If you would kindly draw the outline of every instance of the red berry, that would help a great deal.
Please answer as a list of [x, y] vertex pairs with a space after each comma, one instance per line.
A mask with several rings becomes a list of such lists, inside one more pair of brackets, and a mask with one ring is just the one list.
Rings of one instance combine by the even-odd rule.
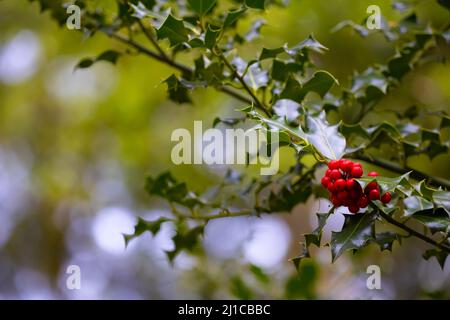
[[361, 167], [357, 166], [353, 166], [350, 172], [351, 176], [356, 177], [354, 178], [358, 178], [362, 176], [363, 175], [363, 171]]
[[390, 202], [392, 197], [390, 192], [388, 192], [384, 193], [381, 197], [381, 201], [386, 204], [387, 203], [389, 203]]
[[342, 205], [341, 201], [337, 198], [339, 197], [333, 196], [332, 195], [331, 200], [332, 204], [336, 207], [338, 207]]
[[368, 198], [366, 196], [362, 196], [359, 200], [358, 202], [358, 206], [361, 208], [364, 208], [368, 206]]
[[358, 205], [355, 205], [353, 204], [348, 207], [348, 208], [350, 212], [355, 214], [358, 213], [359, 209]]
[[377, 182], [373, 181], [371, 182], [368, 184], [367, 183], [366, 189], [365, 187], [366, 192], [370, 192], [371, 190], [378, 189], [378, 185]]
[[329, 182], [327, 188], [332, 194], [335, 190], [335, 187], [333, 183], [331, 182]]
[[331, 172], [332, 170], [331, 169], [327, 169], [325, 173], [325, 176], [330, 177], [331, 177]]
[[350, 178], [351, 179], [346, 180], [347, 188], [348, 190], [352, 190], [355, 186], [356, 182], [357, 183], [354, 179]]
[[369, 192], [369, 199], [372, 200], [378, 200], [380, 197], [380, 192], [376, 189], [374, 189]]
[[328, 187], [328, 183], [331, 182], [330, 178], [326, 176], [322, 178], [321, 183], [324, 188], [327, 188]]
[[353, 166], [357, 166], [362, 168], [362, 165], [359, 163], [355, 162], [354, 161]]
[[350, 190], [350, 196], [351, 198], [356, 200], [360, 198], [361, 195], [359, 190], [355, 189], [351, 189], [353, 190]]
[[339, 160], [331, 160], [328, 164], [328, 168], [331, 169], [339, 169], [340, 165], [339, 164]]
[[370, 173], [369, 171], [368, 176], [375, 177], [380, 175], [376, 172], [374, 171], [373, 171], [371, 172]]
[[349, 193], [346, 191], [340, 191], [337, 195], [338, 199], [342, 201], [348, 200], [349, 198]]
[[341, 191], [345, 190], [346, 186], [346, 181], [343, 179], [339, 179], [335, 181], [335, 184], [336, 190]]
[[348, 160], [344, 159], [346, 160], [341, 160], [340, 163], [340, 169], [346, 172], [349, 172], [353, 166], [353, 162], [349, 160]]
[[332, 170], [330, 175], [332, 179], [336, 180], [342, 178], [342, 175], [338, 169], [334, 169]]

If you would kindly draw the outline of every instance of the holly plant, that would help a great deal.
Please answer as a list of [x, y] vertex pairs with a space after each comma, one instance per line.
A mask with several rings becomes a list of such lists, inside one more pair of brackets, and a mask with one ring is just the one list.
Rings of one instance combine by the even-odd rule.
[[[397, 48], [395, 55], [353, 74], [348, 85], [341, 84], [331, 73], [318, 67], [323, 56], [332, 53], [312, 34], [298, 43], [286, 44], [281, 38], [277, 47], [259, 46], [250, 56], [246, 44], [261, 43], [260, 30], [266, 27], [260, 15], [269, 7], [287, 5], [281, 0], [166, 0], [116, 0], [116, 10], [104, 10], [92, 1], [76, 0], [75, 4], [81, 9], [81, 32], [87, 37], [96, 37], [100, 32], [121, 45], [121, 50], [107, 50], [79, 62], [76, 68], [87, 68], [100, 61], [115, 63], [141, 55], [170, 67], [173, 71], [164, 81], [169, 99], [178, 104], [192, 103], [191, 92], [197, 88], [211, 88], [231, 97], [241, 104], [241, 116], [234, 118], [217, 118], [211, 126], [232, 127], [250, 123], [270, 132], [275, 131], [280, 134], [280, 147], [293, 149], [295, 163], [287, 171], [271, 176], [253, 176], [230, 169], [221, 181], [202, 192], [196, 192], [169, 172], [146, 178], [145, 188], [150, 195], [165, 199], [171, 209], [171, 215], [152, 221], [139, 218], [133, 234], [125, 235], [126, 243], [148, 231], [155, 235], [164, 223], [171, 221], [175, 226], [174, 249], [166, 253], [171, 261], [182, 251], [194, 252], [198, 250], [205, 225], [211, 220], [240, 216], [254, 216], [287, 212], [312, 197], [330, 199], [329, 211], [317, 213], [318, 227], [304, 236], [298, 256], [291, 259], [297, 267], [302, 259], [310, 256], [310, 246], [330, 245], [333, 262], [347, 251], [357, 251], [375, 242], [381, 250], [392, 250], [393, 244], [413, 236], [427, 243], [427, 250], [422, 254], [425, 259], [436, 258], [443, 267], [450, 250], [450, 181], [410, 167], [412, 157], [424, 156], [432, 160], [438, 156], [449, 156], [449, 136], [450, 118], [445, 111], [429, 112], [425, 106], [413, 106], [400, 112], [393, 105], [390, 110], [378, 110], [379, 102], [399, 89], [404, 78], [422, 65], [431, 62], [445, 63], [449, 52], [450, 24], [435, 26], [418, 19], [415, 2], [393, 1], [393, 8], [400, 11], [398, 20], [387, 22], [382, 16], [381, 29], [369, 30], [365, 22], [343, 21], [330, 32], [352, 32], [355, 37], [365, 37], [377, 33]], [[340, 231], [333, 232], [329, 244], [322, 243], [321, 235], [328, 218], [337, 211], [345, 213], [345, 221]], [[42, 10], [48, 10], [63, 27], [67, 18], [65, 1], [39, 0]], [[435, 128], [420, 126], [420, 117], [432, 117]], [[450, 1], [434, 1], [444, 11], [450, 10]], [[353, 110], [351, 119], [343, 117], [343, 110]], [[252, 22], [245, 28], [240, 24], [244, 21]], [[369, 171], [368, 166], [382, 173]]]

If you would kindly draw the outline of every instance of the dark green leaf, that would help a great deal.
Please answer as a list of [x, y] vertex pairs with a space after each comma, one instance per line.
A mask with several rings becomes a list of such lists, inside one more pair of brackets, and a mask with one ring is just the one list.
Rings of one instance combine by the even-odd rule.
[[247, 7], [251, 8], [264, 10], [265, 8], [265, 0], [245, 0], [245, 3]]
[[143, 219], [139, 217], [137, 223], [134, 228], [134, 233], [132, 234], [125, 234], [124, 236], [126, 247], [130, 241], [135, 238], [139, 236], [145, 232], [148, 231], [152, 233], [152, 235], [156, 235], [159, 231], [161, 227], [161, 224], [165, 222], [170, 221], [170, 219], [164, 218], [160, 218], [156, 220], [152, 221], [148, 221]]
[[181, 223], [177, 227], [177, 231], [175, 235], [172, 239], [174, 243], [174, 250], [166, 252], [168, 257], [171, 262], [173, 261], [177, 254], [183, 250], [191, 251], [192, 252], [197, 245], [199, 241], [199, 237], [203, 234], [204, 226], [198, 226], [192, 229], [188, 230], [184, 224], [185, 223]]
[[216, 44], [216, 40], [217, 38], [220, 33], [221, 29], [213, 26], [211, 25], [209, 25], [205, 35], [205, 44], [207, 48], [212, 49]]
[[415, 214], [411, 217], [420, 222], [428, 227], [433, 234], [440, 231], [445, 232], [450, 231], [450, 220], [449, 216], [444, 209], [440, 208], [439, 209], [433, 210], [422, 211]]
[[374, 233], [375, 231], [374, 224], [376, 217], [375, 212], [367, 212], [362, 214], [352, 215], [345, 215], [345, 222], [343, 228], [340, 232], [332, 232], [331, 244], [332, 258], [333, 263], [343, 253], [348, 250], [357, 250], [362, 248], [367, 245], [369, 241], [374, 239]]
[[416, 213], [433, 209], [433, 203], [420, 196], [410, 196], [412, 197], [408, 197], [403, 200], [405, 206], [404, 215], [407, 217], [411, 216]]
[[174, 74], [168, 78], [163, 81], [167, 84], [167, 88], [169, 95], [169, 99], [177, 103], [190, 103], [191, 101], [190, 97], [189, 96], [188, 90], [180, 81]]
[[261, 53], [259, 57], [259, 60], [269, 59], [270, 58], [274, 58], [279, 54], [283, 52], [284, 52], [284, 48], [280, 47], [279, 48], [271, 49], [263, 48]]
[[225, 19], [223, 28], [224, 27], [225, 28], [232, 26], [236, 22], [239, 17], [245, 13], [247, 9], [245, 8], [241, 8], [241, 9], [230, 11], [228, 13]]
[[182, 20], [177, 19], [171, 15], [169, 15], [157, 31], [158, 39], [168, 39], [171, 46], [174, 46], [184, 42], [188, 41], [187, 29], [185, 28]]
[[448, 255], [449, 254], [443, 251], [440, 251], [436, 249], [429, 249], [431, 250], [427, 250], [423, 255], [423, 258], [427, 260], [428, 260], [433, 257], [435, 257], [442, 269], [444, 269], [445, 263]]
[[375, 243], [379, 246], [381, 251], [388, 250], [388, 251], [392, 251], [392, 247], [395, 240], [396, 241], [401, 242], [401, 236], [398, 234], [394, 232], [386, 231], [388, 232], [383, 232], [376, 234], [375, 239], [372, 241]]
[[216, 0], [187, 0], [187, 1], [189, 5], [199, 16], [203, 16], [209, 12], [214, 6], [216, 4]]

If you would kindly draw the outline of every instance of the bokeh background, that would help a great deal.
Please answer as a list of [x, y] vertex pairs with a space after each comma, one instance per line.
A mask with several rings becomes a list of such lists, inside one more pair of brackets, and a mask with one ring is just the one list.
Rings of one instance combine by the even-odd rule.
[[[392, 254], [380, 251], [374, 245], [356, 255], [346, 254], [332, 265], [329, 248], [316, 249], [314, 258], [302, 264], [299, 277], [289, 259], [299, 251], [300, 234], [315, 228], [315, 212], [327, 206], [325, 200], [310, 199], [307, 204], [298, 206], [290, 213], [252, 218], [230, 218], [213, 221], [207, 226], [203, 243], [206, 253], [195, 257], [184, 253], [177, 257], [173, 266], [168, 263], [164, 250], [172, 249], [172, 226], [167, 222], [155, 238], [148, 233], [135, 240], [125, 249], [122, 234], [131, 232], [137, 216], [154, 219], [169, 212], [164, 202], [148, 197], [143, 188], [145, 177], [170, 169], [179, 180], [186, 181], [191, 188], [199, 191], [221, 179], [226, 169], [203, 166], [174, 166], [170, 160], [171, 143], [170, 134], [176, 127], [192, 130], [194, 119], [212, 124], [214, 117], [230, 115], [233, 109], [243, 107], [240, 103], [211, 89], [195, 91], [193, 105], [175, 105], [167, 99], [163, 80], [174, 72], [167, 67], [143, 56], [125, 56], [115, 65], [101, 62], [88, 69], [74, 71], [74, 67], [81, 58], [97, 55], [106, 49], [125, 50], [123, 46], [100, 34], [85, 40], [81, 33], [58, 27], [47, 13], [41, 14], [38, 5], [24, 0], [3, 0], [0, 6], [0, 299], [135, 299], [234, 298], [345, 299], [450, 298], [450, 262], [442, 270], [435, 260], [425, 261], [421, 256], [423, 244], [408, 238], [400, 251], [397, 243]], [[378, 4], [387, 19], [396, 19], [402, 14], [392, 9], [390, 1], [340, 0], [293, 0], [287, 9], [271, 8], [261, 16], [268, 22], [254, 48], [262, 44], [268, 47], [298, 43], [311, 33], [331, 50], [317, 62], [346, 86], [353, 70], [362, 71], [370, 64], [382, 62], [395, 53], [395, 47], [377, 33], [363, 40], [350, 29], [331, 34], [332, 27], [346, 18], [361, 23], [370, 4]], [[407, 76], [400, 87], [383, 99], [379, 109], [402, 109], [414, 104], [425, 105], [432, 111], [443, 110], [450, 111], [450, 65], [429, 62]], [[433, 1], [419, 1], [418, 18], [438, 27], [450, 21], [450, 13]], [[415, 168], [450, 179], [449, 156], [442, 155], [431, 161], [425, 157], [413, 160]], [[382, 290], [366, 289], [367, 267], [373, 264], [380, 265], [382, 274]], [[81, 290], [67, 290], [66, 285], [66, 268], [73, 264], [81, 266]], [[331, 230], [338, 230], [343, 221], [342, 215], [335, 214], [327, 226], [324, 238], [329, 239]], [[282, 154], [282, 168], [287, 168], [294, 160], [290, 151]], [[114, 10], [114, 0], [96, 0], [99, 6]], [[242, 21], [240, 28], [248, 28], [250, 22]]]

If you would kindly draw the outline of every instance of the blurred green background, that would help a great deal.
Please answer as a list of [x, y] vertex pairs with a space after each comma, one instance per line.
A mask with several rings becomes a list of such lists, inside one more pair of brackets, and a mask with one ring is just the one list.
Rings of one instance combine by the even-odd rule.
[[[424, 261], [420, 255], [422, 244], [408, 238], [401, 251], [396, 244], [393, 254], [380, 251], [374, 246], [355, 256], [348, 254], [332, 265], [328, 248], [317, 249], [315, 259], [302, 264], [299, 277], [288, 259], [299, 250], [300, 234], [312, 229], [316, 223], [314, 213], [326, 203], [312, 199], [305, 205], [298, 206], [292, 213], [257, 218], [233, 218], [214, 221], [208, 225], [204, 240], [205, 254], [198, 257], [181, 254], [171, 267], [163, 251], [171, 248], [172, 227], [168, 223], [155, 238], [147, 234], [132, 242], [126, 251], [121, 234], [131, 232], [137, 216], [151, 218], [168, 213], [164, 202], [149, 198], [143, 188], [145, 177], [169, 169], [193, 189], [201, 191], [210, 184], [219, 182], [225, 171], [205, 166], [172, 165], [170, 133], [177, 128], [193, 129], [193, 120], [202, 120], [209, 125], [216, 116], [229, 116], [243, 104], [210, 89], [195, 91], [193, 105], [175, 105], [167, 99], [163, 80], [173, 73], [171, 69], [144, 56], [132, 55], [121, 58], [116, 66], [101, 62], [88, 69], [74, 71], [74, 67], [81, 58], [97, 55], [107, 49], [126, 51], [123, 46], [100, 34], [85, 40], [81, 33], [58, 27], [47, 13], [41, 14], [38, 5], [24, 0], [4, 0], [0, 5], [0, 298], [89, 299], [116, 298], [134, 299], [177, 298], [322, 298], [330, 299], [391, 298], [450, 298], [450, 262], [442, 271], [436, 261]], [[392, 9], [390, 1], [340, 0], [293, 0], [287, 9], [273, 7], [261, 15], [268, 24], [262, 28], [262, 37], [247, 51], [250, 58], [256, 55], [260, 46], [272, 47], [297, 43], [312, 34], [331, 50], [318, 61], [319, 68], [330, 71], [345, 87], [354, 71], [362, 71], [371, 64], [383, 62], [395, 53], [395, 48], [378, 33], [363, 39], [350, 30], [331, 33], [331, 29], [342, 20], [363, 21], [368, 5], [378, 4], [386, 18], [395, 20], [402, 14]], [[378, 109], [402, 110], [415, 104], [431, 109], [450, 111], [450, 65], [429, 62], [408, 75], [400, 87], [383, 99]], [[450, 14], [434, 1], [419, 1], [418, 18], [437, 27], [449, 22]], [[433, 175], [450, 178], [449, 157], [442, 155], [431, 161], [425, 157], [413, 160], [413, 166]], [[382, 290], [368, 290], [366, 268], [373, 264], [380, 265], [382, 273]], [[82, 290], [68, 290], [66, 268], [73, 264], [81, 266]], [[325, 238], [342, 224], [343, 216], [336, 215], [327, 227]], [[282, 152], [283, 169], [293, 163], [292, 151]], [[114, 0], [96, 0], [97, 5], [114, 11]], [[250, 21], [241, 21], [239, 27], [243, 29], [250, 27]], [[424, 117], [422, 125], [432, 126], [431, 120]], [[390, 116], [386, 111], [373, 121]], [[351, 121], [352, 111], [347, 110], [345, 115]]]

